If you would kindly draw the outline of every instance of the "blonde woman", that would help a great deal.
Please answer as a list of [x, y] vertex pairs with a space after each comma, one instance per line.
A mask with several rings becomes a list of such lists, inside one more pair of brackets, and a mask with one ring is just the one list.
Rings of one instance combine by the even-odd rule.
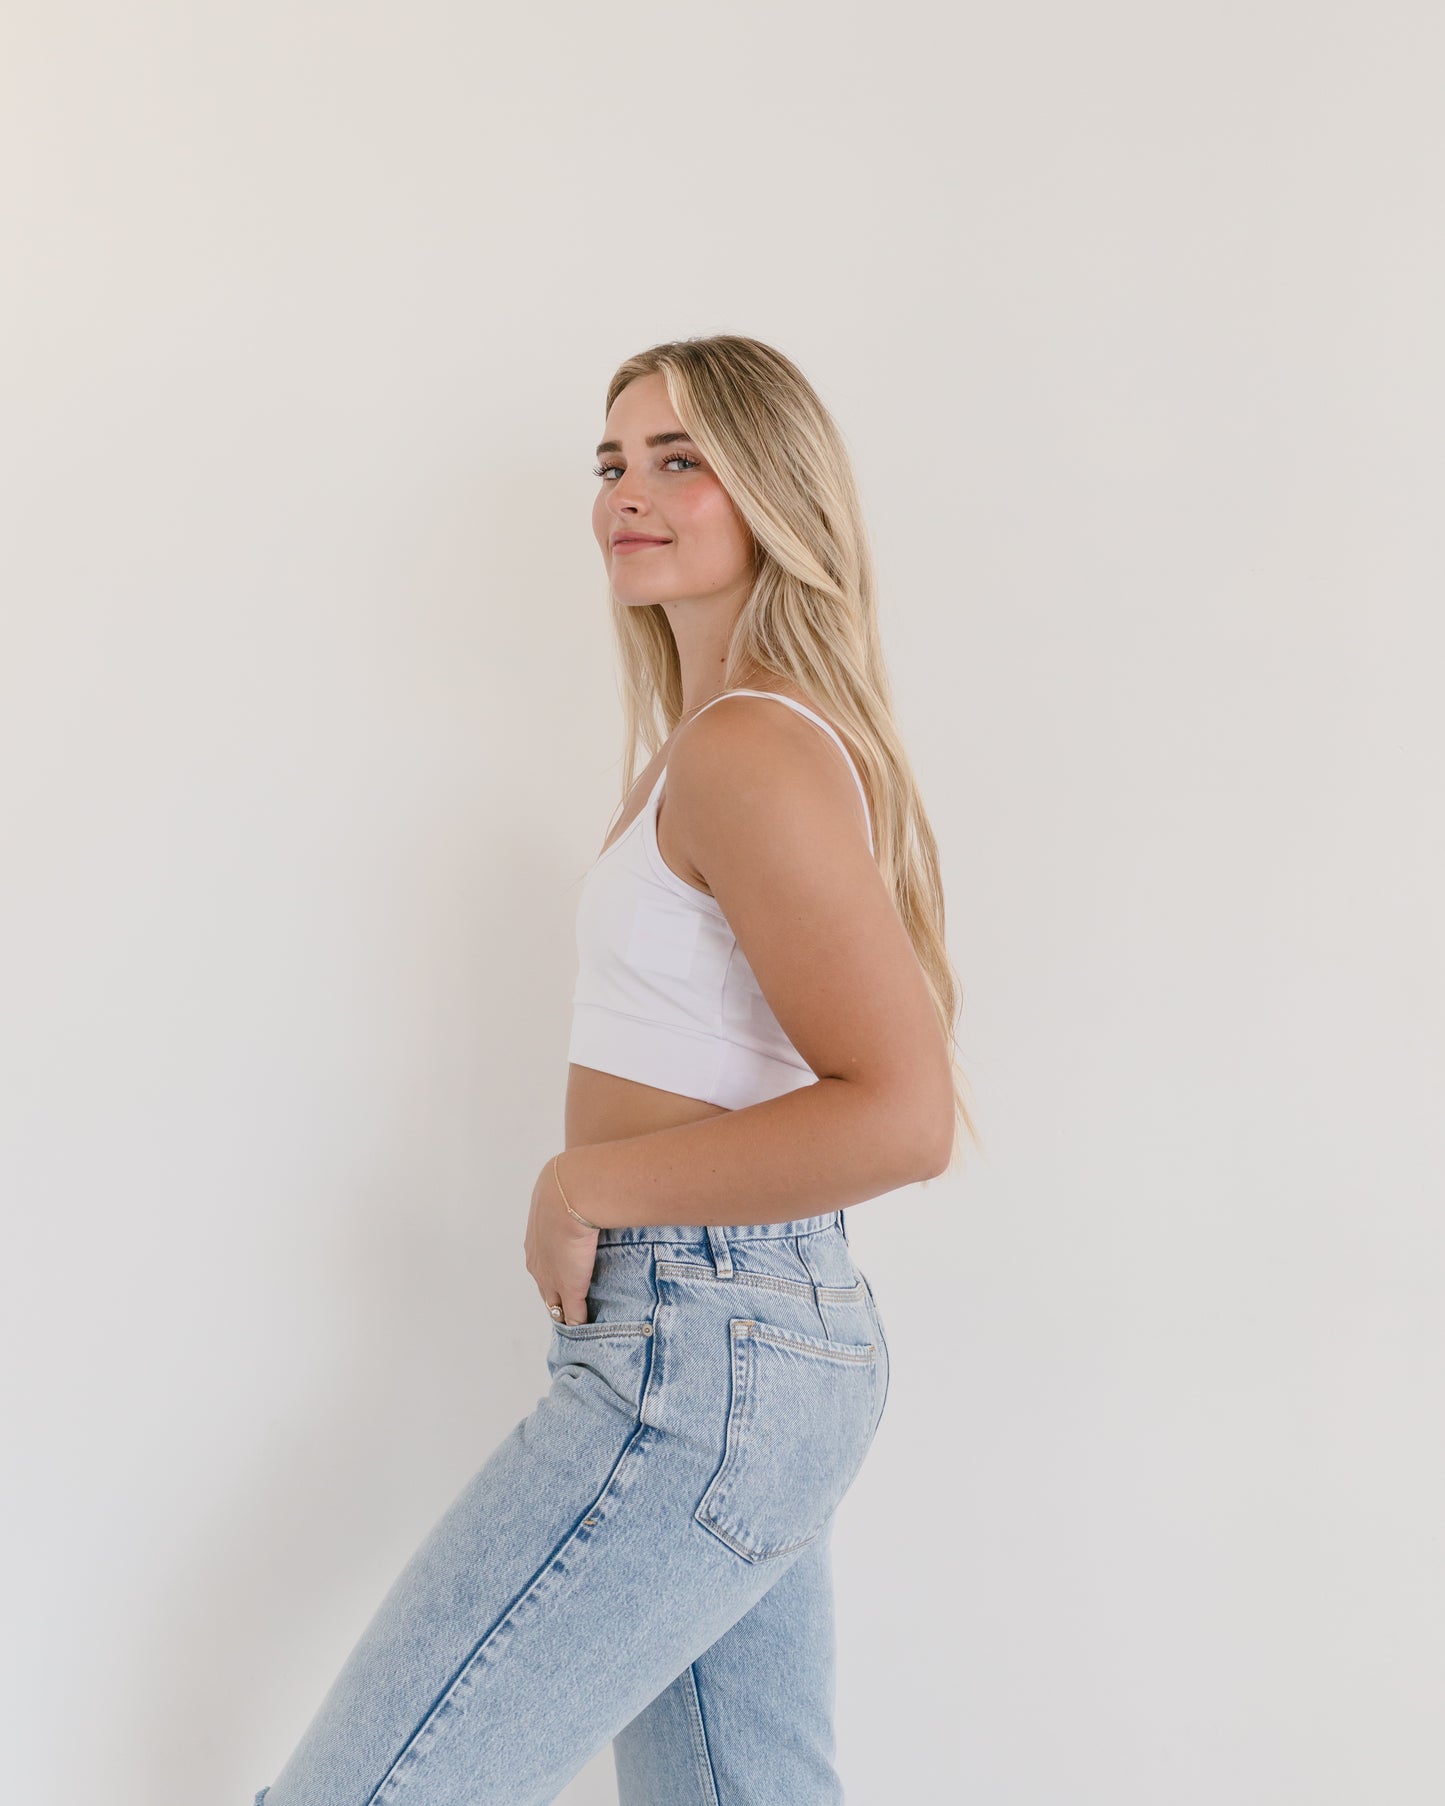
[[[463, 1489], [394, 1583], [261, 1806], [544, 1806], [610, 1740], [622, 1806], [835, 1806], [830, 1526], [875, 1434], [888, 1395], [888, 1351], [876, 1299], [848, 1249], [845, 1210], [954, 1165], [960, 1123], [972, 1134], [952, 1038], [959, 992], [946, 954], [936, 846], [895, 728], [876, 625], [873, 571], [847, 453], [824, 405], [792, 362], [757, 340], [726, 336], [661, 345], [626, 361], [609, 385], [593, 512], [625, 674], [628, 759], [620, 816], [581, 885], [564, 1147], [541, 1167], [524, 1236], [525, 1264], [552, 1319], [548, 1392]], [[653, 750], [633, 783], [639, 741]]]

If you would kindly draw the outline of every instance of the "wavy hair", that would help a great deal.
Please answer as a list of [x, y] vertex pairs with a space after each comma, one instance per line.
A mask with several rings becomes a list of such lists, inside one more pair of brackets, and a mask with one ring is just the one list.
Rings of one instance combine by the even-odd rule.
[[[955, 1044], [963, 992], [945, 945], [945, 906], [935, 837], [899, 733], [878, 628], [875, 574], [856, 483], [841, 432], [809, 381], [785, 355], [757, 340], [732, 334], [661, 343], [622, 362], [608, 384], [606, 408], [633, 379], [660, 372], [679, 422], [704, 454], [755, 541], [755, 580], [729, 640], [722, 687], [737, 687], [742, 674], [762, 670], [790, 682], [846, 737], [855, 753], [873, 817], [876, 861], [924, 973], [950, 1059], [956, 1109], [948, 1172], [958, 1164], [961, 1124], [977, 1147], [982, 1145], [967, 1105], [968, 1087]], [[681, 665], [664, 608], [621, 604], [608, 586], [621, 672], [624, 715], [624, 801], [641, 767], [675, 728], [683, 712]]]

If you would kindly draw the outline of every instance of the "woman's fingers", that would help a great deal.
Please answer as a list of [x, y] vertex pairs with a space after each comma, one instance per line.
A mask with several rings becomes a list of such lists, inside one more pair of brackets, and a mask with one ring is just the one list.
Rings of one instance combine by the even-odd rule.
[[587, 1322], [587, 1290], [577, 1291], [553, 1281], [550, 1287], [539, 1287], [542, 1296], [549, 1309], [554, 1302], [561, 1301], [563, 1314], [560, 1320], [569, 1325]]
[[570, 1325], [588, 1322], [587, 1298], [593, 1279], [600, 1231], [581, 1229], [568, 1215], [550, 1163], [534, 1188], [524, 1245], [527, 1269], [533, 1276], [545, 1307], [560, 1304], [563, 1314], [555, 1320]]

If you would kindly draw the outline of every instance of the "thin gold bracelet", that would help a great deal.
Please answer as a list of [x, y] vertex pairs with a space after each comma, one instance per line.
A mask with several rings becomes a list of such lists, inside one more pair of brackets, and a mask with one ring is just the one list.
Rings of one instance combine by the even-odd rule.
[[552, 1165], [558, 1190], [569, 1213], [579, 1222], [592, 1229], [599, 1230], [602, 1226], [592, 1223], [575, 1211], [567, 1200], [565, 1193], [561, 1185], [557, 1167], [557, 1161], [561, 1155], [554, 1155]]

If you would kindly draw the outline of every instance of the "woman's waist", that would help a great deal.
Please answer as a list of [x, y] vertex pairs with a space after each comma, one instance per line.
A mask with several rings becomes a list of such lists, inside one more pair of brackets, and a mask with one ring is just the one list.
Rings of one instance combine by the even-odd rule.
[[651, 1133], [728, 1113], [727, 1107], [578, 1064], [569, 1064], [564, 1117], [564, 1148]]

